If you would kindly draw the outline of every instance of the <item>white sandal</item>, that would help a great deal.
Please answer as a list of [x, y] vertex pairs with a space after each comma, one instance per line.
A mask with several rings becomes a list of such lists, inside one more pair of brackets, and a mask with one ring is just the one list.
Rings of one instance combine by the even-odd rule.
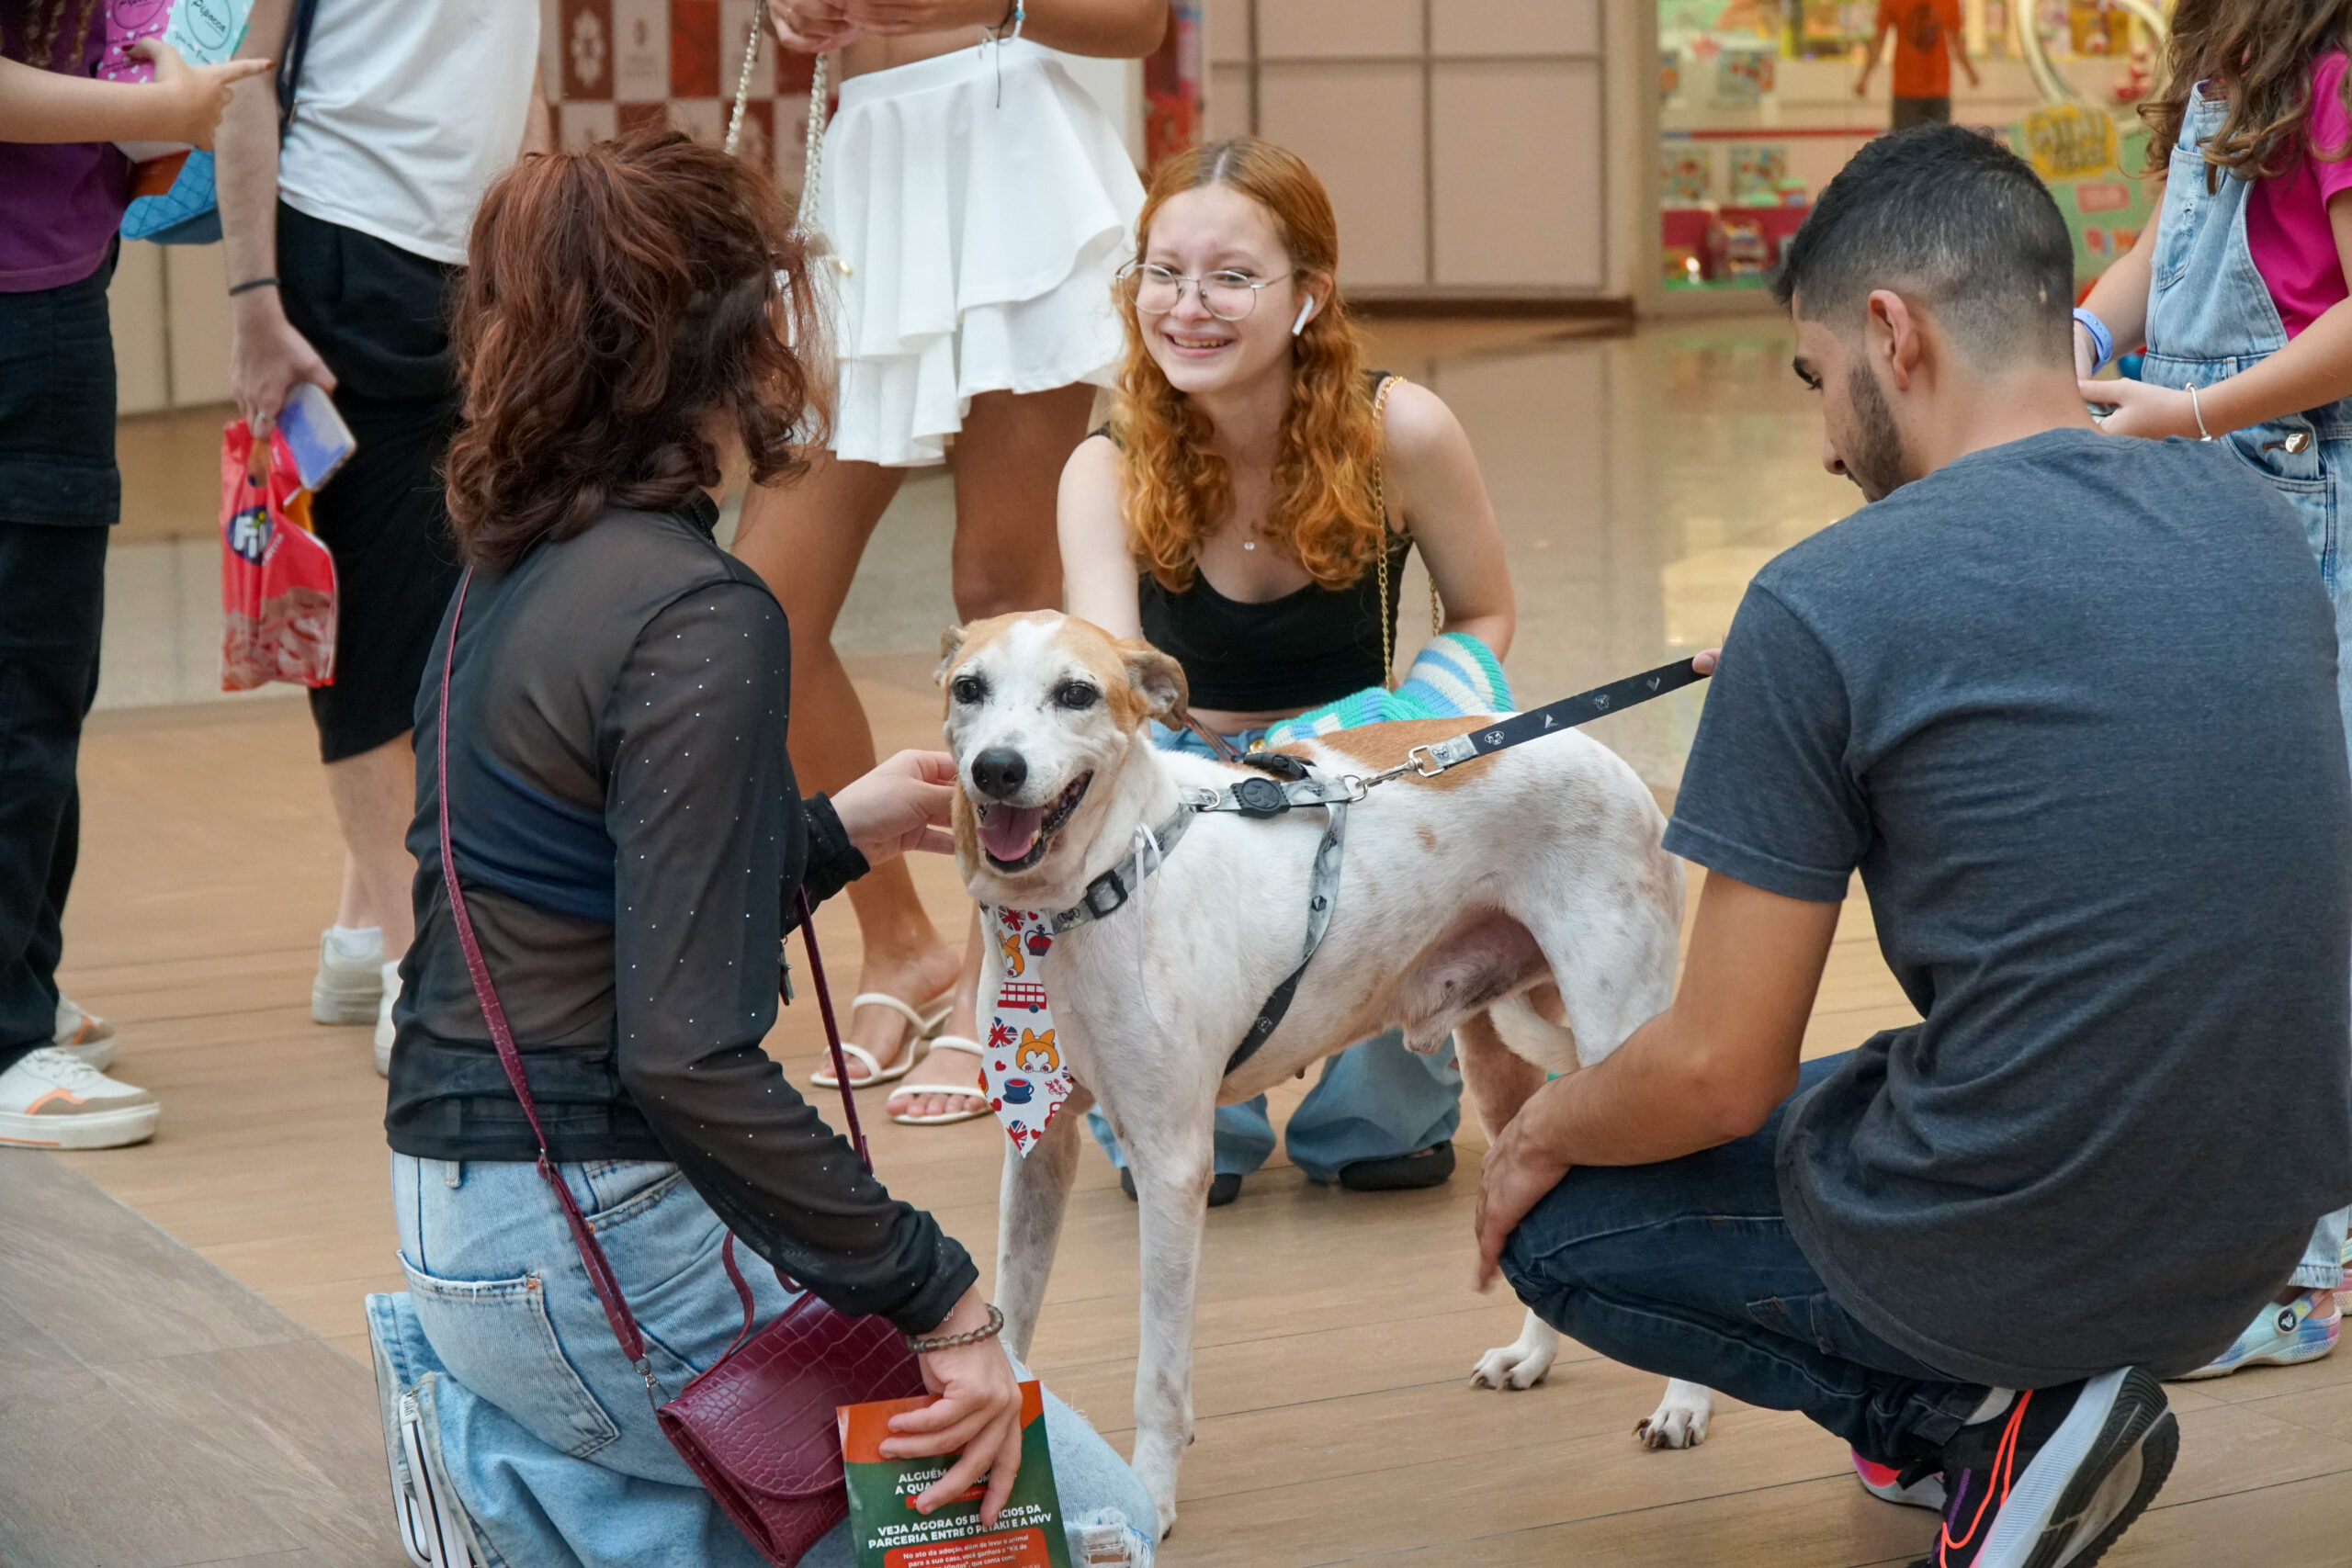
[[[927, 1114], [893, 1113], [889, 1120], [899, 1124], [913, 1126], [944, 1126], [974, 1120], [991, 1114], [984, 1089], [975, 1080], [957, 1085], [933, 1083], [908, 1083], [900, 1086], [894, 1094], [930, 1095], [975, 1098], [980, 1101], [976, 1108]], [[962, 1036], [937, 1034], [927, 1040], [930, 1050], [944, 1049], [960, 1054], [968, 1054], [978, 1062], [985, 1056], [984, 1048], [977, 1042]]]
[[[883, 1067], [871, 1052], [859, 1045], [843, 1041], [841, 1048], [844, 1055], [865, 1065], [869, 1076], [851, 1080], [852, 1090], [894, 1083], [903, 1078], [924, 1055], [926, 1043], [952, 1010], [953, 995], [938, 998], [935, 1009], [926, 1015], [898, 998], [886, 993], [869, 992], [854, 995], [850, 1001], [850, 1015], [862, 1007], [877, 1006], [898, 1012], [913, 1027], [910, 1034], [901, 1036], [900, 1047], [904, 1058], [890, 1067]], [[833, 1089], [839, 1086], [829, 1063], [814, 1070], [808, 1081], [817, 1088]]]

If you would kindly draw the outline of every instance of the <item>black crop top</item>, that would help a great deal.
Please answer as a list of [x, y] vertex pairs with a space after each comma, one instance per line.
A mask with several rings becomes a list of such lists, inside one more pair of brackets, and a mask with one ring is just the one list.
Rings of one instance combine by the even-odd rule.
[[[1171, 592], [1148, 572], [1140, 574], [1137, 602], [1145, 640], [1179, 660], [1187, 677], [1190, 701], [1200, 707], [1242, 713], [1312, 707], [1385, 682], [1388, 679], [1379, 573], [1368, 568], [1353, 584], [1334, 591], [1314, 581], [1272, 601], [1237, 602], [1219, 592], [1197, 571], [1188, 591]], [[1386, 640], [1393, 644], [1403, 568], [1411, 549], [1411, 538], [1390, 531]], [[1369, 375], [1376, 388], [1385, 372]]]

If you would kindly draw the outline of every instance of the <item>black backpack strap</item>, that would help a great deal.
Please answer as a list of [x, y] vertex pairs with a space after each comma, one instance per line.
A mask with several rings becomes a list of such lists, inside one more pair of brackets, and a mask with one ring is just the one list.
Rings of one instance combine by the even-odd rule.
[[281, 50], [276, 83], [281, 142], [289, 129], [295, 110], [297, 89], [316, 16], [317, 0], [295, 0], [285, 45]]

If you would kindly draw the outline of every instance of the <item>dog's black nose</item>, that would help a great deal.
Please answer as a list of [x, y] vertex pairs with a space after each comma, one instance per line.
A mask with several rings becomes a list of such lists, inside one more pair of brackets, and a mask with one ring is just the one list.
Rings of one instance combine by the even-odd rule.
[[974, 758], [971, 768], [974, 784], [979, 791], [992, 798], [1003, 800], [1019, 792], [1025, 783], [1027, 773], [1025, 759], [1018, 752], [1007, 747], [994, 747], [984, 750]]

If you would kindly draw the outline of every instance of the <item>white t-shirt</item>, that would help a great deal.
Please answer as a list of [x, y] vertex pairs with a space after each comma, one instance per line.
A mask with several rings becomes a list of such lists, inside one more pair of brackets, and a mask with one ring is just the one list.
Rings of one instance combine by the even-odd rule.
[[320, 0], [297, 88], [296, 112], [280, 154], [279, 192], [284, 201], [311, 217], [359, 231], [412, 253], [445, 263], [462, 264], [475, 209], [489, 184], [514, 162], [527, 118], [540, 28], [539, 0]]

